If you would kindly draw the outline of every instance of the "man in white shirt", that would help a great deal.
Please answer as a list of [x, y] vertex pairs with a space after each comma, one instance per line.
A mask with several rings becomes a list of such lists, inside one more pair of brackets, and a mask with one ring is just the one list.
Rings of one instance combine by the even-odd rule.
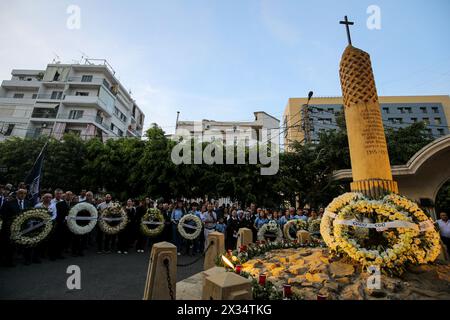
[[54, 197], [55, 198], [51, 199], [50, 206], [50, 210], [52, 213], [52, 218], [53, 220], [56, 219], [57, 213], [56, 204], [61, 201], [62, 201], [63, 190], [58, 188], [54, 190]]
[[446, 246], [447, 247], [447, 251], [450, 256], [450, 221], [449, 221], [447, 213], [441, 211], [440, 215], [440, 219], [438, 220], [437, 221], [440, 231], [441, 238], [443, 242]]

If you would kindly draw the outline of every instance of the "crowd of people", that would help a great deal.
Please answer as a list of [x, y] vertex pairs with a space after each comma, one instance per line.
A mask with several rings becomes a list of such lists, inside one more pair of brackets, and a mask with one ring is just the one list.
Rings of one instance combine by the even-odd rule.
[[[22, 183], [16, 188], [9, 184], [4, 186], [0, 185], [0, 216], [3, 222], [0, 232], [0, 254], [2, 264], [6, 266], [14, 266], [18, 258], [22, 256], [24, 264], [39, 263], [45, 258], [50, 260], [63, 259], [68, 255], [77, 256], [83, 256], [86, 250], [94, 248], [98, 254], [105, 254], [115, 252], [119, 254], [127, 254], [132, 250], [138, 253], [143, 253], [151, 249], [154, 242], [167, 241], [176, 245], [178, 254], [195, 255], [203, 253], [207, 245], [206, 241], [209, 233], [215, 231], [224, 233], [226, 249], [236, 249], [238, 230], [243, 227], [251, 229], [253, 233], [253, 240], [256, 241], [258, 230], [265, 224], [274, 221], [282, 228], [289, 220], [298, 219], [308, 222], [322, 218], [325, 209], [291, 208], [277, 210], [260, 208], [253, 203], [248, 207], [244, 208], [236, 204], [219, 205], [219, 201], [206, 201], [192, 202], [184, 200], [167, 201], [159, 200], [155, 202], [149, 197], [140, 200], [128, 199], [122, 206], [128, 217], [128, 224], [119, 234], [113, 235], [104, 233], [97, 225], [92, 232], [82, 235], [73, 234], [67, 227], [66, 218], [71, 208], [78, 203], [90, 203], [100, 211], [105, 209], [117, 202], [110, 194], [94, 196], [94, 192], [83, 190], [77, 195], [70, 191], [64, 191], [58, 188], [51, 192], [44, 191], [40, 196], [38, 203], [33, 206], [29, 198], [26, 184]], [[10, 228], [13, 219], [22, 212], [33, 207], [46, 209], [54, 222], [54, 228], [48, 238], [37, 246], [32, 248], [16, 246], [11, 239]], [[141, 219], [148, 209], [157, 207], [164, 217], [164, 229], [157, 237], [151, 238], [144, 235], [140, 229]], [[185, 214], [193, 214], [202, 220], [202, 233], [194, 240], [186, 240], [180, 234], [177, 227], [180, 220]], [[448, 217], [446, 213], [441, 213], [437, 222], [440, 228], [443, 241], [448, 247], [450, 238]]]
[[[129, 223], [118, 235], [105, 234], [97, 225], [91, 233], [83, 235], [76, 235], [67, 228], [66, 218], [71, 208], [78, 203], [90, 203], [100, 211], [105, 209], [117, 202], [109, 193], [103, 196], [95, 196], [92, 191], [83, 190], [77, 195], [70, 191], [64, 191], [58, 188], [51, 193], [45, 191], [40, 195], [38, 203], [33, 206], [29, 198], [29, 194], [24, 183], [20, 183], [16, 189], [12, 185], [0, 186], [0, 213], [3, 223], [1, 231], [0, 252], [3, 265], [14, 266], [18, 257], [22, 257], [24, 264], [39, 263], [45, 258], [52, 260], [63, 259], [68, 255], [75, 256], [83, 256], [86, 250], [94, 247], [98, 254], [115, 252], [121, 254], [127, 254], [131, 249], [140, 254], [151, 249], [152, 244], [161, 241], [167, 241], [176, 245], [178, 254], [196, 255], [204, 252], [208, 233], [215, 231], [224, 233], [226, 249], [236, 249], [238, 230], [243, 227], [251, 229], [256, 240], [257, 231], [265, 224], [271, 221], [276, 221], [281, 227], [290, 219], [318, 219], [323, 213], [323, 207], [317, 213], [315, 210], [290, 208], [285, 210], [276, 210], [257, 208], [255, 203], [244, 209], [235, 204], [219, 205], [218, 201], [209, 201], [191, 202], [183, 200], [171, 201], [160, 200], [155, 202], [148, 197], [140, 200], [129, 199], [123, 204], [123, 208], [127, 215]], [[55, 225], [52, 232], [46, 241], [33, 248], [17, 247], [11, 239], [10, 228], [13, 219], [22, 212], [33, 207], [47, 210]], [[154, 238], [146, 237], [140, 230], [141, 219], [148, 209], [155, 207], [160, 210], [164, 218], [164, 228], [161, 234]], [[177, 227], [179, 220], [186, 214], [196, 215], [202, 222], [202, 231], [196, 240], [186, 240], [180, 234]]]

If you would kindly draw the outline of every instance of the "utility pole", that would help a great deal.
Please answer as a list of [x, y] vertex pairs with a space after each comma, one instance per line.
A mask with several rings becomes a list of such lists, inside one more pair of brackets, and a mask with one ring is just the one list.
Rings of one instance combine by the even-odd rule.
[[176, 131], [178, 127], [178, 123], [179, 119], [180, 111], [177, 111], [177, 115], [176, 122], [175, 131]]
[[304, 139], [305, 143], [310, 143], [311, 141], [311, 123], [309, 113], [310, 112], [309, 107], [309, 103], [313, 95], [313, 91], [309, 91], [307, 103], [302, 106], [301, 115], [302, 119], [301, 122], [301, 127], [303, 131], [304, 135]]

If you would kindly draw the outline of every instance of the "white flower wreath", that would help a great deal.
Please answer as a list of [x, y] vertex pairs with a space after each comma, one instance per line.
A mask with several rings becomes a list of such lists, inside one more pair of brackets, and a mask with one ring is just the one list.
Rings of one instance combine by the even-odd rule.
[[257, 234], [257, 239], [261, 241], [261, 240], [265, 240], [266, 233], [272, 233], [276, 235], [276, 239], [272, 241], [281, 241], [283, 236], [283, 233], [276, 222], [277, 221], [269, 221], [271, 222], [267, 223], [260, 227]]
[[[119, 203], [115, 203], [101, 211], [100, 215], [99, 224], [99, 228], [105, 233], [111, 235], [117, 234], [125, 228], [128, 222], [128, 217], [125, 211]], [[110, 222], [116, 222], [119, 221], [118, 225], [111, 225]]]
[[[21, 214], [14, 219], [11, 225], [11, 240], [20, 245], [31, 247], [38, 245], [42, 241], [49, 235], [53, 227], [53, 223], [50, 216], [49, 212], [45, 209], [31, 209], [21, 213]], [[24, 224], [32, 221], [33, 220], [36, 222], [24, 229], [23, 228]], [[40, 232], [32, 232], [36, 230]]]
[[[67, 226], [71, 232], [77, 235], [81, 235], [86, 234], [93, 230], [97, 222], [98, 217], [98, 213], [96, 208], [92, 205], [86, 202], [82, 202], [77, 204], [71, 208], [67, 217]], [[78, 217], [78, 214], [83, 211], [87, 211], [90, 216], [88, 217]], [[89, 221], [87, 225], [82, 226], [77, 223], [77, 221]]]
[[[377, 265], [387, 271], [395, 273], [401, 273], [406, 262], [420, 264], [434, 261], [440, 253], [440, 246], [439, 235], [432, 222], [418, 206], [411, 200], [395, 194], [388, 195], [381, 200], [369, 200], [364, 198], [362, 194], [348, 193], [335, 199], [327, 208], [321, 223], [321, 234], [328, 246], [337, 251], [344, 253], [364, 266]], [[382, 245], [375, 243], [368, 248], [355, 237], [358, 227], [371, 228], [376, 228], [386, 243]], [[370, 217], [377, 223], [359, 223], [358, 219]], [[352, 229], [355, 235], [350, 235]]]
[[291, 236], [289, 231], [293, 227], [297, 228], [296, 229], [296, 233], [300, 230], [308, 230], [308, 224], [306, 221], [299, 219], [292, 219], [294, 220], [289, 220], [283, 227], [283, 233], [285, 238], [292, 241], [296, 239]]
[[333, 230], [333, 222], [336, 217], [338, 212], [344, 207], [352, 202], [365, 198], [361, 193], [346, 193], [337, 197], [326, 207], [325, 212], [321, 220], [320, 228], [320, 232], [323, 239], [326, 244], [331, 250], [336, 251], [338, 245], [335, 240]]
[[[197, 238], [200, 234], [202, 229], [202, 222], [200, 218], [193, 214], [189, 214], [185, 215], [180, 219], [177, 227], [179, 232], [182, 237], [188, 240], [193, 240]], [[185, 228], [187, 228], [191, 230], [195, 230], [194, 232], [190, 233], [186, 232]], [[186, 222], [192, 222], [196, 225], [194, 226], [189, 224]]]
[[[141, 219], [140, 229], [143, 234], [149, 237], [155, 237], [159, 235], [163, 230], [165, 226], [165, 221], [164, 217], [159, 209], [155, 208], [149, 208], [142, 218]], [[149, 226], [149, 225], [153, 225], [157, 227], [151, 228]]]

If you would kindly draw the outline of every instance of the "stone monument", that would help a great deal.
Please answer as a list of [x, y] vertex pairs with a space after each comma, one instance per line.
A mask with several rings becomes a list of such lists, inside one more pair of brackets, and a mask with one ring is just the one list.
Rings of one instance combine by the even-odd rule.
[[339, 22], [346, 25], [348, 41], [349, 43], [342, 56], [340, 64], [340, 75], [349, 145], [353, 180], [351, 187], [351, 192], [360, 192], [371, 198], [379, 198], [387, 192], [398, 193], [397, 183], [392, 180], [392, 176], [378, 97], [369, 54], [352, 46], [349, 27], [354, 22], [349, 22], [346, 15], [344, 21]]

